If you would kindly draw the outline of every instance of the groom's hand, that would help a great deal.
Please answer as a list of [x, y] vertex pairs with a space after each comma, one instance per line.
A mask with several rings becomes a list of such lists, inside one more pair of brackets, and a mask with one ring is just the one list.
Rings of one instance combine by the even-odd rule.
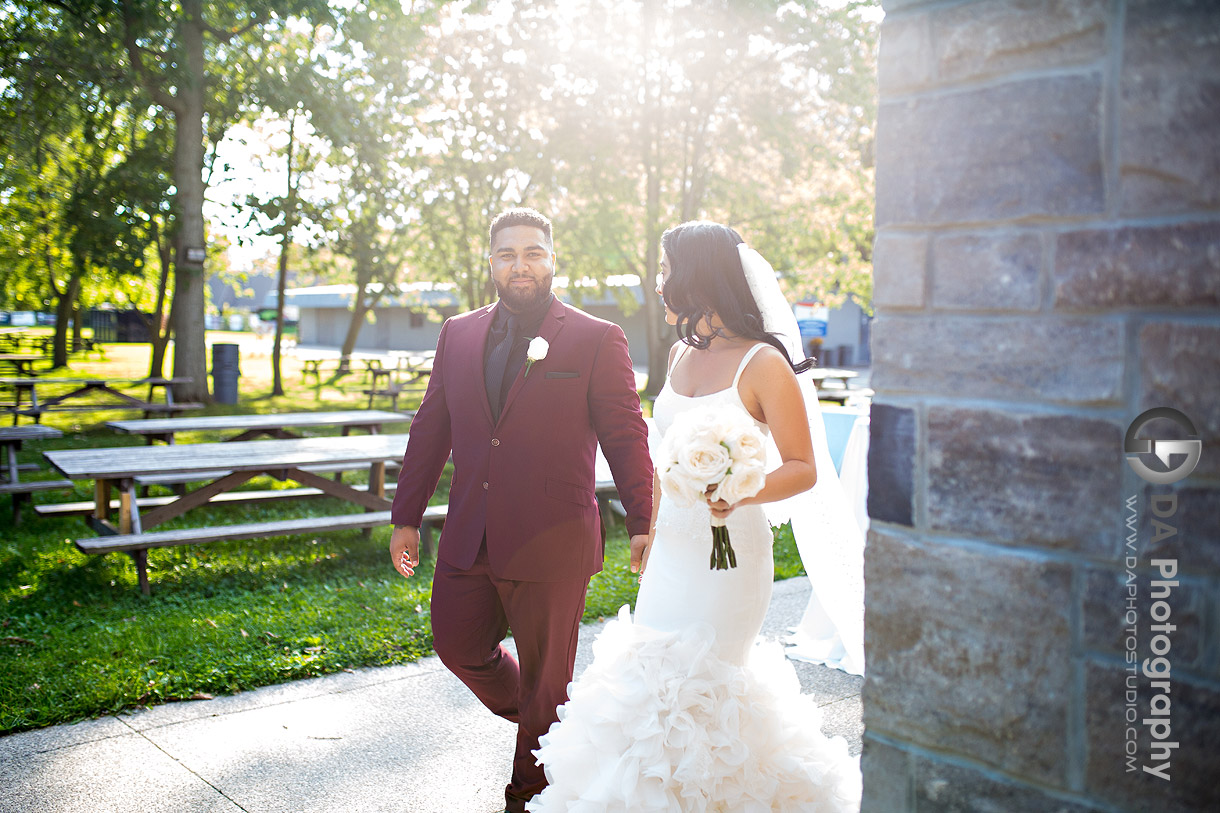
[[396, 526], [393, 531], [390, 543], [390, 552], [392, 564], [399, 573], [405, 577], [411, 577], [414, 573], [414, 569], [419, 563], [419, 552], [420, 533], [418, 528], [407, 526]]
[[633, 535], [630, 539], [630, 548], [631, 554], [630, 567], [630, 571], [634, 573], [638, 572], [642, 575], [647, 563], [648, 555], [650, 548], [650, 536], [646, 534]]

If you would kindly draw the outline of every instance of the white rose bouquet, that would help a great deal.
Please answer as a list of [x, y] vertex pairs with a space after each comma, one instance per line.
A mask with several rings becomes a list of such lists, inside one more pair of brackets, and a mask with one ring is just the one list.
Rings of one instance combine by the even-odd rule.
[[[746, 411], [734, 408], [694, 410], [680, 414], [667, 432], [654, 462], [663, 492], [681, 506], [690, 507], [703, 500], [723, 500], [731, 505], [759, 493], [765, 482], [765, 439]], [[713, 541], [710, 567], [715, 570], [736, 567], [736, 559], [724, 520], [713, 516], [711, 521]]]

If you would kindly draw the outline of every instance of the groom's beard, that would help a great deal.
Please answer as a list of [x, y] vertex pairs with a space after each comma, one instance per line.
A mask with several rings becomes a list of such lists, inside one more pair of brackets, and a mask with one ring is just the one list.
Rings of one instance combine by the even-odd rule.
[[510, 310], [516, 313], [526, 312], [540, 305], [551, 293], [553, 274], [548, 274], [542, 281], [535, 281], [529, 277], [531, 285], [524, 285], [514, 284], [515, 280], [510, 279], [507, 285], [503, 286], [493, 279], [498, 296]]

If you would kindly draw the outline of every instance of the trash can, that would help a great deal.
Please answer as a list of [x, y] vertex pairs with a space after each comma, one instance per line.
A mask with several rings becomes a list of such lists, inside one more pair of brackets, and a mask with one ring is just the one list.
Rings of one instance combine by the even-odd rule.
[[236, 404], [238, 400], [238, 379], [240, 375], [239, 362], [239, 345], [230, 343], [217, 343], [212, 345], [212, 360], [213, 398], [215, 402], [223, 404]]

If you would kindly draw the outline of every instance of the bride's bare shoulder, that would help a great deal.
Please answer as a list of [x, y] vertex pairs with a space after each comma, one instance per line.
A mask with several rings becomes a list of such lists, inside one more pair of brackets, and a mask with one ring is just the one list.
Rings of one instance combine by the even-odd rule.
[[756, 352], [747, 365], [743, 373], [743, 377], [752, 373], [756, 376], [761, 375], [767, 377], [778, 375], [782, 375], [785, 370], [791, 376], [792, 369], [785, 355], [772, 345], [763, 342], [761, 349]]
[[778, 398], [785, 403], [795, 397], [802, 398], [792, 368], [784, 354], [767, 343], [749, 361], [742, 373], [738, 390], [744, 404], [753, 417], [769, 424], [766, 415], [768, 403], [774, 405]]

